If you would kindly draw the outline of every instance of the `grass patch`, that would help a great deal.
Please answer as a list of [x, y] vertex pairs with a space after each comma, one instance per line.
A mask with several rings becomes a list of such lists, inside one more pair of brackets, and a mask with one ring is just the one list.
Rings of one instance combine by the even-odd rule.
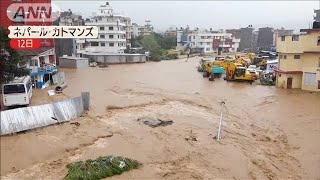
[[64, 178], [67, 180], [96, 180], [111, 176], [118, 175], [126, 171], [128, 171], [132, 169], [136, 169], [141, 165], [138, 161], [127, 158], [126, 158], [119, 156], [107, 156], [103, 157], [98, 157], [97, 159], [93, 160], [89, 159], [89, 160], [70, 163], [67, 165], [68, 171], [68, 175]]

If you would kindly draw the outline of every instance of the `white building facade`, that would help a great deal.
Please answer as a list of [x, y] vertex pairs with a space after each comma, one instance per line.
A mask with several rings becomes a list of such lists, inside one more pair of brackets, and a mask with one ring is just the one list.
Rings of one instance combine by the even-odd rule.
[[205, 32], [197, 31], [192, 31], [187, 34], [187, 35], [181, 31], [177, 31], [177, 43], [183, 43], [181, 44], [189, 43], [190, 48], [196, 48], [201, 51], [205, 53], [217, 53], [219, 48], [221, 48], [222, 52], [237, 52], [240, 43], [240, 39], [236, 39], [234, 36], [233, 38], [231, 33], [217, 32], [203, 31]]
[[92, 26], [98, 26], [99, 30], [99, 34], [97, 39], [86, 39], [86, 45], [84, 49], [80, 47], [79, 48], [80, 51], [85, 54], [87, 52], [94, 52], [117, 53], [123, 53], [127, 46], [131, 47], [130, 41], [132, 34], [132, 29], [131, 18], [123, 14], [119, 13], [115, 13], [107, 1], [106, 5], [101, 5], [96, 15], [88, 21], [85, 22], [85, 25]]

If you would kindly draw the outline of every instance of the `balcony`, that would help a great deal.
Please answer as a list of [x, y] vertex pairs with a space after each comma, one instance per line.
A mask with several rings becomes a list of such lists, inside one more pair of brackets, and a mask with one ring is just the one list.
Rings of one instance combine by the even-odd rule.
[[99, 34], [126, 34], [126, 31], [122, 30], [124, 31], [118, 30], [99, 30]]
[[76, 39], [76, 43], [80, 44], [85, 43], [85, 39]]
[[57, 71], [57, 67], [51, 64], [44, 64], [43, 67], [33, 66], [31, 66], [29, 67], [31, 71], [31, 75], [39, 75], [50, 74]]
[[101, 22], [85, 22], [85, 25], [88, 26], [126, 26], [126, 25], [125, 23], [121, 23], [120, 21], [120, 23], [114, 22], [103, 22], [99, 21]]

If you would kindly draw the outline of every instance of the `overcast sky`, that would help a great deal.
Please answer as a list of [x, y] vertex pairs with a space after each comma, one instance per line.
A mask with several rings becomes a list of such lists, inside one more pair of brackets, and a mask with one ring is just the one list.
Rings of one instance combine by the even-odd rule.
[[[162, 31], [170, 27], [184, 27], [188, 25], [191, 27], [198, 27], [201, 29], [207, 29], [212, 28], [215, 30], [220, 29], [245, 27], [250, 24], [255, 28], [263, 27], [286, 28], [297, 30], [301, 28], [308, 28], [313, 19], [313, 9], [319, 9], [319, 0], [317, 1], [109, 1], [115, 12], [124, 12], [132, 18], [132, 21], [143, 25], [145, 20], [151, 20], [151, 24], [158, 30]], [[107, 1], [69, 1], [53, 0], [52, 2], [58, 6], [62, 10], [66, 10], [70, 8], [74, 13], [80, 14], [86, 17], [92, 15], [92, 12], [96, 12], [99, 6]]]

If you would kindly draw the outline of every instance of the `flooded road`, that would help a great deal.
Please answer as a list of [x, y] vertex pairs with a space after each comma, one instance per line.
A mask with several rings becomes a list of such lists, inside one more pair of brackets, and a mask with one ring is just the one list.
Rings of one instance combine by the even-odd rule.
[[[143, 167], [115, 177], [114, 179], [209, 179], [215, 178], [232, 179], [320, 179], [320, 155], [320, 94], [305, 92], [298, 90], [286, 90], [273, 87], [245, 83], [227, 82], [221, 79], [211, 82], [195, 70], [200, 58], [195, 57], [186, 62], [184, 60], [153, 62], [141, 64], [119, 65], [113, 65], [106, 68], [90, 68], [82, 70], [64, 69], [69, 87], [64, 92], [64, 96], [77, 96], [84, 91], [89, 91], [91, 95], [91, 111], [85, 116], [75, 120], [82, 124], [78, 127], [66, 123], [12, 136], [1, 137], [1, 174], [4, 179], [44, 179], [61, 179], [67, 174], [65, 165], [69, 162], [91, 158], [95, 158], [101, 155], [121, 155], [136, 159], [143, 163]], [[174, 124], [165, 127], [151, 128], [138, 121], [144, 117], [160, 118], [173, 120]], [[220, 109], [219, 99], [225, 100], [224, 119], [222, 135], [222, 140], [219, 144], [214, 138], [217, 132]], [[191, 134], [196, 137], [197, 141], [190, 141], [184, 140]]]

